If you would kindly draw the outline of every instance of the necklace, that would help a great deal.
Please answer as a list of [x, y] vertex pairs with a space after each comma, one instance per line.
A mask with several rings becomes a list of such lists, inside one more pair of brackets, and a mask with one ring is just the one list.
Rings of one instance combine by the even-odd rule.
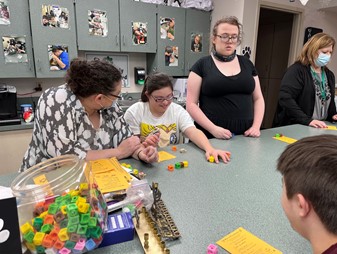
[[314, 68], [310, 68], [312, 75], [314, 79], [314, 83], [318, 83], [319, 89], [320, 87], [321, 97], [322, 97], [321, 100], [324, 101], [325, 101], [327, 96], [326, 95], [326, 86], [325, 73], [323, 69], [321, 69], [321, 81], [319, 78], [317, 74], [313, 69]]
[[222, 62], [229, 62], [233, 60], [235, 58], [236, 54], [236, 49], [231, 55], [227, 56], [224, 56], [220, 54], [214, 50], [212, 50], [213, 56], [218, 60]]

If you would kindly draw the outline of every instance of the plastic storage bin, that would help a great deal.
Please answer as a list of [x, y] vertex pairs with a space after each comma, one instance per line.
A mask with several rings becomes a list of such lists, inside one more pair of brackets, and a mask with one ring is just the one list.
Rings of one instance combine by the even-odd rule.
[[107, 207], [103, 196], [92, 179], [89, 163], [88, 164], [73, 155], [64, 155], [40, 163], [30, 168], [26, 171], [22, 173], [13, 181], [11, 186], [12, 190], [17, 199], [19, 222], [22, 240], [28, 249], [33, 253], [41, 254], [46, 253], [77, 254], [84, 253], [98, 247], [102, 240], [102, 235], [105, 228], [107, 216]]

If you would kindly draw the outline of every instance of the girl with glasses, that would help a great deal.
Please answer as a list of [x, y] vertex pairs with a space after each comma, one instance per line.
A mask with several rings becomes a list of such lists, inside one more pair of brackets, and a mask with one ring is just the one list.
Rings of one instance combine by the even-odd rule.
[[242, 26], [236, 17], [231, 16], [217, 21], [213, 28], [211, 37], [212, 47], [211, 55], [199, 59], [191, 68], [187, 84], [187, 102], [186, 106], [187, 110], [195, 121], [196, 127], [201, 129], [208, 138], [229, 139], [232, 137], [232, 133], [236, 134], [243, 134], [250, 137], [260, 137], [260, 128], [264, 114], [264, 101], [257, 72], [251, 61], [246, 57], [236, 54], [236, 47], [241, 44], [242, 36]]
[[133, 133], [140, 136], [142, 143], [145, 147], [151, 146], [158, 147], [163, 147], [174, 144], [178, 144], [181, 134], [188, 138], [200, 148], [204, 150], [207, 160], [211, 155], [215, 158], [215, 162], [218, 163], [220, 157], [225, 163], [229, 161], [230, 152], [215, 149], [211, 145], [204, 133], [196, 128], [191, 117], [183, 107], [173, 102], [173, 85], [170, 77], [162, 73], [154, 73], [147, 77], [141, 96], [141, 101], [134, 104], [126, 111], [125, 118]]

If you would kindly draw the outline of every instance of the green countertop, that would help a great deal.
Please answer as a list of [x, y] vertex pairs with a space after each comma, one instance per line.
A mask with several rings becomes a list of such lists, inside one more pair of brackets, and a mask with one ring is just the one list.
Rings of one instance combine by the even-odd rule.
[[[135, 168], [146, 173], [149, 182], [158, 182], [162, 198], [181, 234], [181, 239], [167, 243], [169, 248], [173, 254], [205, 253], [208, 245], [217, 241], [240, 226], [244, 228], [274, 247], [286, 254], [292, 254], [311, 253], [310, 244], [296, 233], [292, 229], [281, 207], [280, 200], [282, 187], [281, 176], [276, 170], [276, 160], [287, 144], [272, 138], [277, 133], [281, 133], [285, 136], [297, 139], [308, 136], [324, 134], [337, 134], [337, 131], [317, 129], [300, 125], [294, 125], [285, 127], [263, 130], [260, 138], [249, 138], [241, 136], [237, 136], [227, 141], [214, 139], [210, 141], [215, 147], [228, 150], [232, 152], [231, 162], [227, 164], [216, 164], [210, 163], [205, 160], [204, 152], [196, 148], [192, 143], [179, 145], [177, 149], [185, 148], [187, 153], [172, 152], [169, 147], [163, 149], [177, 156], [174, 159], [150, 165], [132, 159], [121, 161], [129, 163]], [[95, 254], [126, 253], [131, 254], [144, 253], [139, 240], [136, 236], [133, 241], [123, 243], [95, 250], [89, 253]], [[171, 172], [167, 170], [167, 166], [184, 160], [188, 161], [189, 167]], [[16, 174], [0, 176], [0, 185], [9, 186]], [[227, 253], [226, 251], [219, 247], [219, 253]]]

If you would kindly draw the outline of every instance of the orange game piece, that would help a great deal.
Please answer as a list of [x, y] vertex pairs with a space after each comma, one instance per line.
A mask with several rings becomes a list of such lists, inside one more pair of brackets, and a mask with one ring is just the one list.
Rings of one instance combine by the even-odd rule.
[[177, 151], [177, 147], [176, 146], [172, 146], [172, 151]]

